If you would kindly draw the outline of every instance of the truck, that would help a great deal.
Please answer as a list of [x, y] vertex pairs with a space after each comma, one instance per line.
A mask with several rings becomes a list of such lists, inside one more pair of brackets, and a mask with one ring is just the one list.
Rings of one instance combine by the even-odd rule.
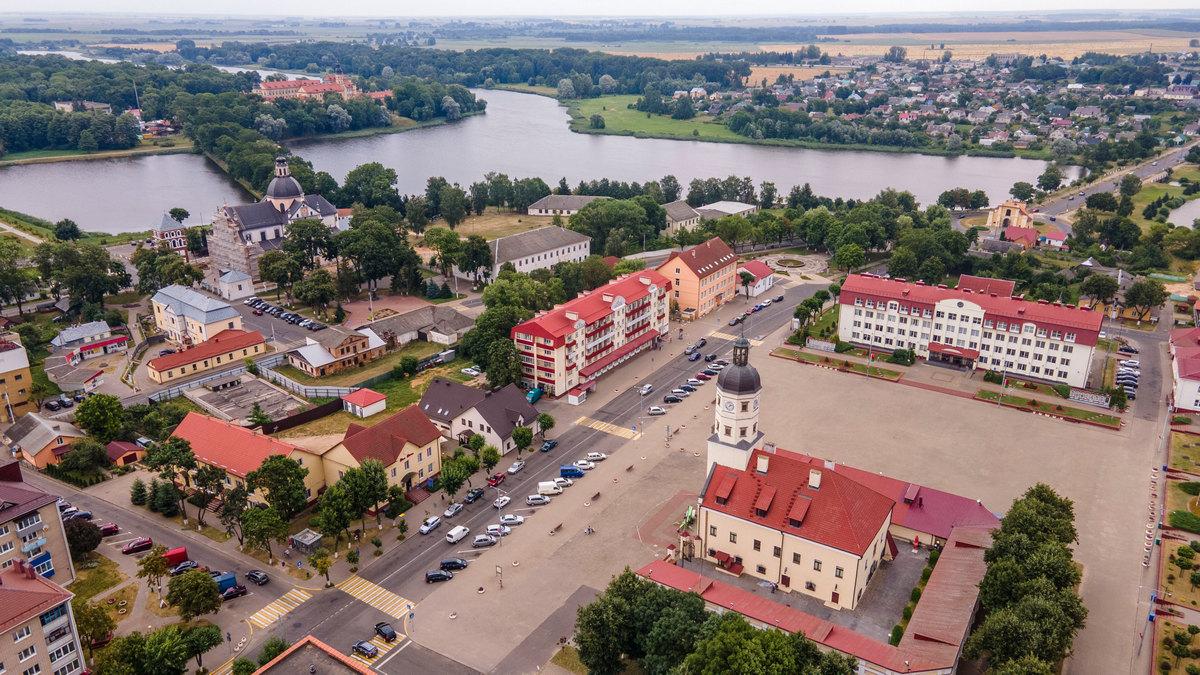
[[173, 567], [189, 559], [188, 553], [186, 547], [181, 546], [169, 550], [164, 553], [164, 556], [169, 566]]
[[225, 572], [213, 577], [218, 587], [218, 592], [221, 593], [237, 584], [236, 574], [232, 572]]
[[576, 466], [572, 465], [564, 465], [560, 467], [560, 477], [565, 478], [583, 478], [585, 474], [584, 474], [583, 470]]
[[544, 392], [543, 388], [539, 387], [536, 387], [527, 392], [526, 396], [528, 403], [533, 404], [537, 402], [542, 396]]
[[552, 479], [551, 481], [539, 481], [537, 491], [539, 495], [557, 495], [562, 493], [562, 488], [557, 485]]

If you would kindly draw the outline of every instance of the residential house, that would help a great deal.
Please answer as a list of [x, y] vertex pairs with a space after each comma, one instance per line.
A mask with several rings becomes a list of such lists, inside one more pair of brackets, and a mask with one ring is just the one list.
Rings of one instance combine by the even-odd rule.
[[700, 214], [683, 200], [677, 200], [663, 205], [666, 215], [666, 227], [663, 232], [664, 235], [673, 235], [682, 229], [694, 230], [700, 224]]
[[420, 410], [417, 405], [411, 405], [376, 425], [367, 427], [351, 424], [340, 442], [325, 452], [323, 456], [326, 474], [330, 483], [337, 482], [349, 468], [359, 467], [367, 459], [375, 459], [385, 466], [389, 485], [399, 485], [407, 491], [426, 485], [440, 473], [442, 438], [440, 431]]
[[360, 327], [370, 329], [384, 341], [389, 350], [401, 347], [415, 340], [423, 340], [434, 344], [451, 345], [460, 341], [464, 334], [474, 326], [474, 319], [452, 308], [441, 305], [426, 305], [402, 314], [396, 314], [371, 322]]
[[1036, 247], [1040, 238], [1040, 234], [1036, 228], [1032, 227], [1024, 227], [1011, 226], [1003, 228], [1000, 232], [1001, 238], [1006, 241], [1012, 242], [1020, 245], [1023, 249], [1028, 250]]
[[609, 197], [585, 195], [560, 195], [550, 194], [536, 201], [527, 208], [528, 215], [543, 216], [569, 216], [574, 214], [591, 202], [600, 199], [605, 199]]
[[361, 328], [356, 331], [351, 331], [334, 326], [306, 337], [306, 344], [289, 352], [287, 356], [289, 364], [301, 370], [312, 377], [322, 377], [335, 374], [344, 370], [361, 366], [380, 358], [386, 351], [386, 344], [371, 328]]
[[152, 359], [147, 364], [149, 377], [156, 383], [162, 384], [223, 367], [231, 367], [266, 352], [265, 340], [261, 332], [227, 329], [198, 345]]
[[10, 568], [0, 571], [0, 632], [4, 637], [0, 642], [0, 663], [6, 664], [12, 673], [26, 675], [71, 675], [84, 672], [84, 657], [71, 605], [72, 593], [39, 574], [21, 559]]
[[190, 288], [179, 285], [170, 285], [159, 290], [151, 299], [156, 327], [166, 333], [169, 339], [181, 345], [192, 345], [204, 342], [222, 331], [242, 328], [242, 315], [229, 304]]
[[132, 464], [141, 460], [145, 455], [146, 449], [142, 446], [135, 443], [124, 441], [112, 441], [106, 445], [106, 449], [109, 460], [115, 466], [124, 466]]
[[4, 442], [10, 447], [14, 455], [40, 469], [59, 462], [62, 456], [66, 454], [75, 440], [87, 436], [84, 432], [69, 422], [46, 417], [36, 412], [31, 412], [19, 418], [4, 434]]
[[32, 378], [28, 356], [16, 332], [0, 334], [0, 397], [3, 401], [3, 413], [0, 418], [4, 423], [13, 423], [20, 416], [37, 409], [35, 404], [30, 398], [30, 390], [32, 383]]
[[218, 276], [217, 281], [218, 294], [227, 301], [233, 301], [248, 297], [254, 294], [254, 283], [249, 275], [239, 270], [228, 270]]
[[361, 388], [341, 397], [343, 404], [343, 410], [360, 418], [365, 418], [384, 411], [386, 407], [387, 399], [386, 395], [367, 388]]
[[[766, 263], [756, 259], [748, 261], [737, 268], [738, 276], [738, 285], [744, 289], [748, 297], [757, 297], [771, 290], [774, 286], [776, 278], [772, 269]], [[743, 272], [752, 276], [753, 280], [748, 284], [740, 278]]]
[[[205, 464], [225, 472], [225, 489], [245, 488], [247, 476], [258, 469], [267, 458], [278, 455], [293, 459], [309, 471], [304, 480], [306, 498], [311, 502], [321, 493], [326, 485], [326, 473], [321, 454], [305, 448], [229, 422], [190, 411], [171, 436], [188, 441], [195, 455], [198, 467]], [[193, 472], [180, 476], [181, 484], [185, 490], [193, 487]], [[265, 503], [265, 498], [258, 489], [249, 496], [254, 503]]]
[[725, 242], [718, 237], [713, 237], [707, 241], [680, 252], [672, 253], [670, 257], [658, 267], [658, 271], [673, 281], [673, 299], [683, 320], [695, 320], [705, 316], [722, 305], [733, 300], [740, 282], [735, 273], [738, 258]]
[[187, 250], [187, 240], [186, 227], [176, 221], [168, 214], [164, 213], [152, 229], [152, 238], [155, 246], [164, 246], [176, 252]]
[[[0, 460], [0, 573], [7, 571], [20, 560], [32, 568], [36, 573], [48, 578], [55, 577], [59, 583], [70, 584], [76, 577], [57, 501], [58, 497], [24, 482], [21, 465], [17, 459]], [[0, 601], [0, 609], [5, 605]]]
[[[549, 226], [494, 239], [489, 242], [493, 261], [492, 267], [481, 272], [484, 279], [494, 279], [499, 276], [500, 268], [505, 264], [512, 264], [518, 272], [528, 273], [538, 269], [549, 269], [558, 263], [567, 261], [580, 262], [590, 255], [591, 238], [587, 235], [557, 226]], [[452, 272], [460, 278], [473, 279], [476, 274], [463, 271], [455, 265]]]
[[1038, 239], [1038, 245], [1055, 250], [1066, 250], [1069, 248], [1066, 243], [1068, 234], [1059, 228], [1048, 228], [1045, 232], [1041, 233]]
[[443, 378], [434, 378], [418, 404], [421, 411], [449, 438], [465, 441], [475, 434], [481, 435], [487, 444], [495, 446], [503, 455], [517, 449], [511, 435], [517, 427], [526, 427], [537, 434], [537, 409], [527, 401], [525, 393], [513, 383], [494, 391], [486, 391]]
[[84, 360], [112, 353], [122, 352], [128, 349], [130, 339], [128, 335], [114, 333], [105, 321], [98, 320], [66, 328], [51, 340], [51, 352], [63, 357], [70, 365], [77, 365]]

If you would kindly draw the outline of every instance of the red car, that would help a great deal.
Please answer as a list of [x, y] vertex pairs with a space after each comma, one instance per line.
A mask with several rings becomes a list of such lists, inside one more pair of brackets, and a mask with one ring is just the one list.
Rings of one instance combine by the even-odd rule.
[[112, 522], [101, 525], [99, 529], [102, 537], [112, 536], [118, 534], [120, 530], [118, 525]]
[[702, 380], [710, 380], [711, 376], [703, 372], [699, 372], [695, 374], [695, 378]]
[[486, 480], [488, 486], [495, 487], [499, 485], [505, 481], [506, 477], [506, 473], [501, 472], [494, 474]]
[[122, 554], [130, 554], [140, 552], [147, 551], [153, 547], [153, 542], [151, 538], [147, 537], [143, 537], [134, 540], [125, 545], [122, 549]]

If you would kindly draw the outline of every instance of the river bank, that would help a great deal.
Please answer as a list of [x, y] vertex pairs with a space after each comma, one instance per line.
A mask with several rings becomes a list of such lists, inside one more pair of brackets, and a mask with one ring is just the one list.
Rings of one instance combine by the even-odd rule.
[[73, 161], [87, 161], [124, 158], [155, 155], [192, 153], [196, 150], [190, 138], [181, 134], [156, 140], [171, 141], [171, 145], [158, 145], [154, 143], [144, 143], [136, 147], [120, 150], [110, 150], [91, 152], [72, 150], [43, 150], [12, 153], [0, 159], [0, 167]]
[[[0, 207], [0, 222], [12, 228], [31, 236], [23, 237], [33, 243], [40, 243], [33, 240], [50, 241], [55, 240], [54, 231], [54, 223], [41, 218], [17, 211]], [[96, 243], [103, 246], [141, 241], [151, 236], [151, 232], [147, 230], [114, 234], [99, 232], [84, 231], [81, 240], [90, 243]]]

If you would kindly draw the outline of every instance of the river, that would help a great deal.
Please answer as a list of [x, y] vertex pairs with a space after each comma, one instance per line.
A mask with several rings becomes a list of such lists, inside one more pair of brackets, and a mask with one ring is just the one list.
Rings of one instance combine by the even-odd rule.
[[[592, 178], [645, 181], [673, 173], [685, 187], [692, 178], [723, 177], [732, 174], [775, 182], [781, 193], [807, 181], [819, 195], [866, 198], [889, 186], [913, 192], [922, 203], [932, 203], [943, 190], [958, 186], [985, 190], [994, 204], [1004, 199], [1014, 181], [1033, 181], [1046, 164], [1035, 160], [794, 149], [762, 146], [577, 134], [568, 130], [566, 110], [551, 98], [491, 90], [476, 92], [488, 101], [488, 112], [454, 124], [402, 133], [339, 140], [303, 141], [290, 144], [293, 150], [341, 181], [352, 167], [376, 160], [397, 170], [399, 190], [407, 194], [423, 192], [428, 176], [439, 175], [465, 186], [491, 170], [517, 177], [540, 176], [552, 185], [564, 176], [572, 184]], [[202, 156], [184, 154], [23, 165], [0, 168], [0, 206], [54, 221], [70, 217], [86, 230], [113, 232], [146, 230], [169, 208], [181, 206], [194, 214], [189, 223], [208, 222], [219, 205], [246, 201], [249, 197]]]

